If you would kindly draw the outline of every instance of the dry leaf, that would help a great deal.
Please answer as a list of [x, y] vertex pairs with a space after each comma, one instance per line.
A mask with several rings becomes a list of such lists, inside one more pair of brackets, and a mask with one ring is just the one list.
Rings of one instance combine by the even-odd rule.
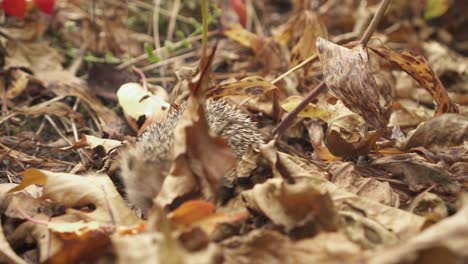
[[[330, 90], [343, 102], [346, 107], [362, 116], [366, 122], [376, 129], [379, 134], [384, 137], [388, 135], [387, 128], [388, 117], [386, 105], [380, 105], [380, 96], [377, 88], [377, 84], [368, 65], [368, 57], [366, 51], [361, 48], [357, 51], [351, 50], [340, 46], [321, 38], [317, 38], [317, 48], [322, 65], [326, 83]], [[385, 102], [387, 105], [391, 102]]]
[[322, 232], [313, 238], [303, 239], [295, 242], [277, 232], [263, 229], [259, 229], [251, 232], [246, 235], [234, 237], [226, 240], [222, 242], [225, 261], [226, 264], [249, 263], [267, 264], [274, 263], [283, 263], [287, 264], [304, 263], [322, 263], [326, 264], [341, 263], [360, 263], [358, 261], [361, 250], [359, 246], [349, 241], [343, 233]]
[[4, 234], [4, 231], [2, 227], [2, 222], [0, 219], [0, 262], [4, 263], [19, 264], [26, 264], [27, 262], [25, 261], [16, 254], [11, 247], [6, 238]]
[[[372, 221], [378, 223], [387, 229], [391, 230], [401, 239], [407, 238], [419, 232], [426, 225], [426, 219], [399, 209], [387, 206], [372, 200], [358, 196], [340, 188], [328, 181], [323, 171], [309, 161], [297, 158], [270, 148], [265, 156], [269, 160], [270, 164], [274, 164], [277, 169], [272, 171], [277, 178], [282, 178], [281, 174], [285, 174], [294, 180], [307, 181], [305, 185], [315, 189], [321, 193], [328, 193], [330, 196], [336, 208], [340, 208], [349, 212], [354, 212], [365, 215]], [[263, 153], [269, 148], [264, 148]]]
[[250, 76], [235, 82], [215, 86], [207, 89], [206, 96], [207, 98], [218, 99], [230, 96], [256, 96], [260, 95], [277, 88], [277, 87], [270, 82], [265, 80], [261, 77], [257, 76]]
[[264, 183], [255, 185], [253, 189], [243, 192], [242, 196], [246, 203], [246, 206], [255, 211], [261, 212], [269, 218], [274, 224], [282, 226], [291, 231], [298, 223], [304, 221], [308, 216], [312, 216], [320, 228], [319, 230], [332, 231], [338, 227], [337, 216], [329, 196], [325, 193], [321, 193], [314, 187], [312, 182], [306, 180], [298, 181], [293, 184], [289, 184], [281, 179], [269, 179]]
[[[50, 199], [54, 201], [62, 203], [74, 213], [86, 219], [90, 219], [104, 223], [125, 224], [137, 224], [139, 220], [128, 207], [116, 189], [114, 185], [107, 176], [89, 176], [85, 177], [66, 173], [56, 173], [43, 170], [29, 169], [21, 173], [23, 180], [20, 185], [10, 190], [10, 192], [21, 190], [32, 184], [40, 184], [44, 185], [42, 199]], [[92, 204], [97, 208], [93, 211], [88, 213], [75, 210], [70, 208], [89, 205]]]
[[436, 108], [436, 116], [445, 113], [458, 113], [459, 111], [455, 103], [451, 101], [444, 86], [423, 57], [414, 55], [406, 51], [399, 53], [384, 47], [377, 48], [370, 48], [376, 53], [383, 58], [400, 69], [406, 72], [430, 93], [437, 105]]
[[333, 162], [328, 166], [328, 170], [332, 175], [331, 181], [338, 186], [338, 187], [360, 196], [370, 199], [389, 206], [398, 208], [400, 203], [398, 194], [394, 192], [388, 182], [381, 182], [371, 177], [362, 177], [352, 162]]
[[444, 193], [455, 193], [459, 191], [460, 187], [446, 167], [442, 163], [434, 164], [427, 161], [422, 157], [414, 153], [403, 154], [385, 157], [376, 160], [371, 164], [374, 166], [390, 173], [395, 177], [402, 176], [412, 191], [420, 191], [426, 188], [433, 187], [436, 191]]
[[[296, 116], [300, 117], [319, 118], [325, 121], [329, 120], [330, 118], [330, 113], [327, 111], [328, 109], [312, 103], [310, 103]], [[298, 96], [291, 96], [287, 98], [281, 103], [281, 107], [286, 111], [289, 112], [293, 110], [303, 99], [302, 97]]]
[[216, 207], [210, 203], [200, 200], [192, 200], [183, 203], [183, 204], [173, 211], [171, 213], [168, 217], [170, 218], [173, 223], [180, 225], [187, 225], [195, 222], [199, 220], [207, 217], [211, 215], [216, 211]]
[[304, 60], [316, 53], [316, 46], [315, 44], [317, 37], [327, 38], [327, 31], [318, 14], [309, 10], [301, 9], [291, 15], [287, 23], [281, 27], [275, 32], [274, 39], [283, 44], [290, 44], [292, 47], [289, 66], [292, 67], [297, 65]]
[[412, 238], [406, 242], [392, 248], [386, 248], [372, 254], [367, 263], [377, 264], [410, 263], [426, 263], [430, 264], [443, 263], [464, 263], [468, 258], [468, 251], [465, 249], [468, 248], [468, 227], [467, 223], [468, 215], [468, 206], [465, 205], [458, 213], [430, 227], [418, 235]]
[[279, 44], [272, 39], [259, 36], [253, 33], [248, 31], [239, 25], [237, 25], [232, 28], [225, 30], [223, 33], [228, 37], [238, 42], [244, 46], [251, 48], [255, 52], [256, 56], [255, 58], [262, 63], [264, 67], [266, 72], [276, 71], [284, 69], [286, 65], [283, 57], [283, 53]]
[[408, 134], [405, 141], [401, 144], [400, 148], [406, 150], [421, 146], [433, 151], [440, 151], [445, 148], [462, 144], [466, 140], [468, 139], [468, 117], [457, 114], [445, 114], [419, 124], [419, 126]]
[[333, 155], [341, 157], [353, 157], [366, 154], [371, 150], [375, 148], [375, 143], [378, 138], [377, 134], [374, 132], [367, 133], [367, 126], [361, 116], [352, 113], [350, 114], [341, 116], [332, 120], [329, 124], [326, 133], [326, 139], [325, 144], [328, 149]]

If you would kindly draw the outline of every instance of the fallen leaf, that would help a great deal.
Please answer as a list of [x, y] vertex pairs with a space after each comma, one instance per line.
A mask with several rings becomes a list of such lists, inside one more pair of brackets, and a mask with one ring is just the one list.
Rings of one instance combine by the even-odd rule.
[[327, 31], [318, 14], [306, 9], [299, 9], [291, 15], [287, 23], [275, 31], [274, 38], [275, 40], [283, 44], [288, 44], [292, 47], [289, 66], [291, 67], [295, 66], [316, 53], [316, 40], [318, 37], [327, 38]]
[[466, 250], [468, 246], [468, 225], [465, 224], [468, 217], [468, 206], [465, 206], [454, 215], [445, 219], [434, 225], [428, 228], [419, 234], [405, 242], [391, 248], [382, 249], [369, 256], [367, 263], [377, 264], [408, 263], [455, 263], [462, 263], [468, 258], [468, 254]]
[[388, 182], [381, 182], [371, 177], [362, 177], [352, 162], [334, 162], [328, 165], [328, 170], [332, 175], [331, 181], [338, 186], [338, 187], [355, 194], [372, 200], [389, 206], [398, 208], [400, 203], [398, 194], [395, 193]]
[[188, 201], [184, 203], [176, 209], [172, 211], [168, 217], [176, 224], [182, 225], [186, 225], [207, 217], [213, 214], [216, 210], [215, 206], [210, 203], [200, 200], [191, 200], [193, 201]]
[[[243, 236], [237, 236], [226, 240], [222, 242], [225, 263], [229, 264], [242, 263], [256, 263], [260, 264], [279, 263], [293, 264], [294, 263], [325, 263], [329, 264], [336, 263], [359, 263], [359, 257], [362, 249], [357, 245], [349, 241], [343, 233], [333, 232], [323, 232], [312, 238], [303, 239], [298, 241], [292, 241], [286, 236], [271, 230], [259, 229], [251, 232]], [[287, 252], [287, 254], [282, 253]]]
[[264, 67], [266, 72], [277, 71], [285, 68], [286, 64], [283, 58], [284, 56], [279, 43], [275, 42], [273, 39], [259, 36], [245, 29], [239, 25], [237, 25], [229, 29], [223, 31], [224, 35], [236, 41], [242, 45], [246, 47], [250, 48], [255, 52], [256, 56], [255, 58], [262, 63]]
[[265, 80], [261, 77], [257, 76], [250, 76], [235, 82], [214, 86], [207, 89], [206, 96], [207, 98], [218, 99], [230, 96], [256, 96], [264, 94], [274, 89], [278, 88], [270, 82]]
[[385, 157], [375, 160], [371, 165], [391, 173], [395, 177], [402, 176], [412, 191], [420, 191], [426, 188], [433, 187], [435, 191], [445, 193], [455, 193], [459, 191], [460, 187], [446, 167], [442, 163], [434, 164], [427, 161], [422, 157], [415, 153], [408, 153], [404, 154]]
[[0, 262], [6, 263], [19, 264], [26, 264], [27, 262], [25, 261], [16, 254], [11, 247], [9, 243], [4, 234], [3, 225], [2, 221], [0, 219]]
[[327, 231], [331, 231], [337, 228], [337, 217], [334, 211], [332, 202], [327, 194], [322, 194], [314, 188], [310, 182], [304, 181], [299, 181], [294, 184], [289, 184], [280, 179], [271, 179], [262, 184], [257, 184], [252, 190], [243, 192], [242, 196], [245, 201], [247, 206], [252, 210], [261, 212], [267, 216], [274, 224], [282, 226], [288, 230], [292, 230], [298, 223], [305, 219], [308, 215], [312, 215], [320, 228]]
[[[17, 187], [11, 189], [9, 192], [19, 191], [32, 184], [40, 184], [44, 185], [42, 195], [42, 199], [50, 199], [57, 202], [60, 202], [75, 214], [79, 215], [85, 219], [90, 219], [104, 223], [129, 224], [136, 224], [139, 220], [128, 207], [110, 179], [106, 176], [89, 176], [85, 177], [66, 173], [57, 173], [43, 170], [29, 169], [21, 173], [23, 180]], [[97, 208], [91, 212], [82, 212], [70, 208], [89, 205], [92, 204]]]
[[361, 48], [357, 51], [351, 50], [340, 46], [321, 38], [317, 38], [317, 49], [325, 76], [326, 83], [329, 88], [343, 103], [347, 107], [352, 111], [362, 116], [366, 122], [376, 129], [380, 136], [384, 137], [388, 135], [387, 127], [388, 117], [387, 111], [389, 102], [385, 102], [386, 105], [380, 105], [380, 95], [376, 88], [377, 84], [370, 69], [366, 51]]
[[418, 127], [407, 135], [406, 140], [402, 142], [400, 148], [406, 150], [421, 146], [433, 151], [440, 151], [448, 147], [459, 145], [468, 139], [468, 117], [458, 114], [443, 114], [428, 121], [420, 123]]
[[[326, 121], [329, 120], [330, 115], [328, 111], [322, 107], [322, 108], [319, 106], [312, 103], [310, 103], [300, 112], [299, 112], [297, 116], [300, 117], [319, 118]], [[281, 103], [281, 107], [286, 111], [289, 112], [293, 110], [303, 99], [302, 97], [298, 96], [292, 96], [287, 98]]]
[[458, 113], [459, 111], [456, 105], [449, 97], [445, 88], [440, 80], [430, 67], [425, 59], [421, 56], [416, 56], [406, 51], [400, 53], [384, 47], [374, 48], [376, 47], [371, 47], [370, 49], [383, 58], [408, 74], [430, 93], [437, 105], [435, 114], [438, 115], [445, 113]]

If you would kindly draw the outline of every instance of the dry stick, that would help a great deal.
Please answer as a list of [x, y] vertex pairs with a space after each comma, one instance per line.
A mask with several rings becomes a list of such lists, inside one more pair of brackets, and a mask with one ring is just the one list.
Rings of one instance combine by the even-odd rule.
[[171, 40], [172, 40], [172, 37], [175, 30], [176, 21], [177, 17], [177, 14], [180, 8], [181, 0], [175, 0], [173, 4], [173, 7], [171, 13], [170, 20], [166, 37], [166, 39]]
[[[280, 135], [290, 126], [297, 115], [300, 112], [317, 96], [321, 93], [326, 91], [328, 87], [327, 86], [325, 80], [323, 80], [308, 94], [304, 98], [298, 106], [290, 112], [285, 117], [272, 132], [272, 138], [276, 135]], [[365, 47], [383, 17], [385, 12], [391, 1], [392, 0], [382, 0], [377, 12], [363, 35], [359, 43], [361, 46]]]

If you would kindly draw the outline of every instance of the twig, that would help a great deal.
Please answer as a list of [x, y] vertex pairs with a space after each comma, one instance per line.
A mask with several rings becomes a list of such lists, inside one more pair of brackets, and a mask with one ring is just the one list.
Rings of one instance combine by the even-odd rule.
[[303, 61], [299, 64], [289, 70], [276, 78], [270, 83], [275, 84], [281, 80], [285, 77], [289, 75], [309, 63], [316, 59], [318, 57], [317, 54], [314, 54]]
[[384, 15], [386, 10], [391, 2], [393, 0], [382, 0], [382, 1], [375, 15], [360, 40], [359, 44], [365, 47], [373, 34]]
[[160, 49], [159, 29], [159, 16], [160, 4], [161, 0], [154, 0], [153, 20], [153, 37], [155, 48], [156, 49]]
[[143, 89], [145, 90], [149, 90], [147, 88], [147, 80], [145, 75], [143, 71], [140, 69], [134, 66], [132, 66], [132, 69], [140, 76]]
[[321, 93], [325, 91], [326, 91], [327, 87], [325, 81], [322, 81], [308, 94], [304, 98], [292, 111], [287, 114], [285, 118], [281, 121], [277, 127], [273, 130], [272, 135], [277, 135], [275, 134], [281, 135], [292, 123], [294, 119], [297, 115], [300, 112], [316, 97]]
[[[328, 87], [326, 85], [325, 80], [323, 80], [310, 92], [304, 98], [299, 105], [298, 105], [290, 112], [286, 116], [278, 125], [272, 132], [272, 138], [276, 135], [281, 135], [290, 125], [299, 112], [300, 112], [317, 96], [321, 93], [326, 91]], [[382, 0], [378, 10], [375, 15], [365, 32], [360, 41], [359, 44], [365, 47], [373, 33], [375, 31], [391, 1], [392, 0]]]
[[179, 0], [175, 0], [173, 4], [173, 7], [171, 13], [168, 29], [166, 37], [168, 40], [172, 40], [173, 35], [175, 30], [175, 26], [177, 17], [177, 14], [180, 8], [180, 5], [181, 1]]

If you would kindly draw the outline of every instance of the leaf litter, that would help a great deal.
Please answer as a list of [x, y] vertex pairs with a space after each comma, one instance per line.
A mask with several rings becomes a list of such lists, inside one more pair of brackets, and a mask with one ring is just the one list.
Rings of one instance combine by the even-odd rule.
[[[87, 1], [37, 1], [23, 10], [11, 9], [11, 1], [3, 1], [0, 34], [0, 89], [2, 109], [0, 120], [0, 262], [13, 263], [316, 263], [459, 263], [467, 261], [466, 196], [468, 177], [466, 106], [468, 76], [467, 49], [462, 38], [466, 33], [466, 16], [458, 13], [463, 1], [392, 2], [368, 45], [356, 45], [355, 41], [377, 11], [379, 1], [356, 2], [299, 0], [289, 1], [237, 1], [208, 1], [209, 41], [203, 45], [202, 1], [161, 1], [101, 2], [93, 4]], [[185, 108], [174, 130], [173, 155], [167, 157], [169, 165], [149, 211], [141, 210], [128, 199], [120, 174], [122, 156], [150, 125], [166, 118], [183, 103]], [[263, 135], [239, 158], [218, 132], [228, 127], [214, 128], [206, 121], [208, 103], [225, 101], [234, 105], [251, 120]], [[272, 131], [304, 98], [323, 79], [327, 88], [305, 107], [282, 134], [273, 138]], [[153, 25], [158, 25], [160, 43], [154, 43]], [[209, 51], [200, 58], [200, 49]], [[154, 142], [162, 148], [165, 142]]]

